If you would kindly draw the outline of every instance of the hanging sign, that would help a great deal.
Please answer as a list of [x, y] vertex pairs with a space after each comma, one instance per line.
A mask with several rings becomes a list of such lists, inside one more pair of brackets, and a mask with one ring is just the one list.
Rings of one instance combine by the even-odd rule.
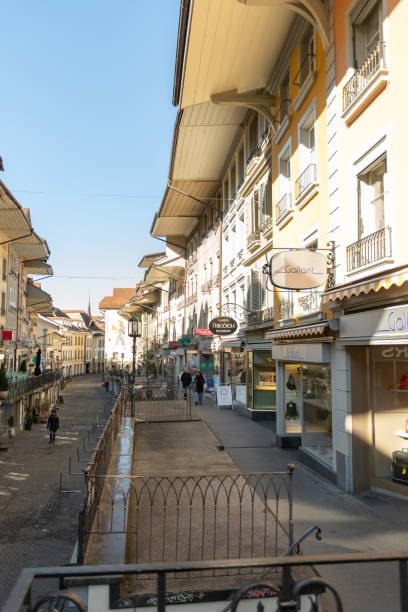
[[327, 273], [327, 268], [326, 259], [323, 254], [305, 249], [295, 249], [279, 252], [272, 256], [270, 264], [270, 280], [272, 284], [280, 288], [297, 290], [317, 288], [325, 284]]
[[237, 330], [238, 326], [236, 321], [230, 317], [216, 317], [210, 321], [209, 326], [210, 331], [214, 334], [223, 336], [224, 335], [229, 335], [233, 333]]
[[2, 340], [12, 340], [12, 331], [4, 330], [2, 332]]

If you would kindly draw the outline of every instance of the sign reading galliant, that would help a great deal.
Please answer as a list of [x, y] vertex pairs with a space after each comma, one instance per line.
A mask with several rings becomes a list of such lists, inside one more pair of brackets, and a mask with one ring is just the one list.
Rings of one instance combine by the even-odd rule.
[[270, 264], [270, 279], [272, 284], [280, 288], [298, 290], [315, 288], [325, 284], [327, 272], [326, 259], [323, 254], [305, 249], [294, 249], [292, 250], [282, 251], [273, 255]]
[[230, 317], [216, 317], [210, 321], [209, 326], [210, 331], [215, 335], [229, 335], [233, 333], [237, 330], [238, 326], [236, 321]]

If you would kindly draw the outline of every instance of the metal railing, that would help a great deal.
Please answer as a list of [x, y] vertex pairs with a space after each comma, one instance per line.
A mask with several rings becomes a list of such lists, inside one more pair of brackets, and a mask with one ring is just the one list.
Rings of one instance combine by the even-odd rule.
[[300, 87], [302, 87], [304, 83], [307, 78], [315, 69], [315, 59], [316, 55], [313, 53], [308, 53], [305, 57], [300, 67], [293, 80], [293, 85]]
[[92, 500], [100, 497], [97, 492], [103, 489], [103, 495], [97, 506], [93, 522], [84, 522], [85, 539], [96, 536], [96, 543], [103, 536], [126, 534], [126, 558], [129, 563], [143, 563], [268, 557], [280, 555], [293, 544], [293, 466], [289, 466], [288, 472], [236, 474], [144, 476], [89, 475], [87, 479], [88, 498]]
[[276, 122], [278, 123], [279, 129], [287, 117], [288, 121], [291, 115], [291, 100], [289, 99], [284, 99], [280, 104], [277, 111], [276, 118]]
[[382, 228], [371, 234], [349, 245], [346, 250], [347, 266], [347, 270], [351, 271], [375, 262], [392, 255], [391, 234], [391, 228], [388, 226]]
[[362, 64], [362, 65], [358, 67], [354, 74], [343, 88], [343, 111], [345, 111], [361, 92], [367, 87], [374, 76], [381, 68], [385, 68], [385, 56], [384, 51], [385, 47], [385, 43], [381, 41], [370, 53]]
[[296, 199], [300, 197], [307, 188], [315, 183], [317, 179], [317, 168], [316, 164], [309, 164], [304, 171], [303, 171], [295, 182], [295, 195]]
[[247, 237], [247, 247], [250, 248], [260, 244], [260, 228]]
[[298, 302], [304, 312], [307, 314], [318, 311], [321, 306], [321, 297], [320, 293], [312, 290], [298, 299]]
[[280, 218], [288, 211], [292, 209], [292, 197], [290, 193], [286, 193], [280, 200], [276, 205], [275, 209], [276, 211], [276, 219], [278, 222]]
[[83, 505], [79, 514], [78, 529], [78, 560], [83, 563], [88, 542], [90, 532], [100, 505], [103, 492], [103, 479], [96, 478], [107, 473], [112, 456], [116, 439], [120, 429], [121, 420], [126, 411], [127, 391], [126, 387], [121, 391], [90, 460], [86, 470], [84, 471], [85, 481], [85, 489]]
[[61, 377], [61, 370], [56, 370], [58, 371], [47, 372], [37, 376], [18, 377], [16, 380], [9, 380], [8, 389], [8, 398], [13, 399], [36, 389], [38, 389], [44, 386], [50, 385], [58, 381]]
[[135, 400], [135, 420], [138, 422], [158, 422], [181, 421], [187, 421], [191, 420], [191, 410], [193, 399], [193, 392], [190, 388], [183, 392], [177, 383], [170, 382], [166, 379], [160, 380], [151, 380], [146, 383], [142, 382], [135, 384], [134, 394]]
[[[341, 595], [319, 574], [313, 578], [291, 579], [291, 574], [299, 569], [314, 568], [328, 566], [342, 566], [352, 564], [354, 573], [367, 564], [381, 564], [377, 574], [382, 577], [383, 563], [392, 564], [399, 593], [399, 611], [404, 612], [408, 611], [408, 552], [371, 552], [369, 553], [352, 553], [296, 556], [283, 556], [275, 558], [166, 563], [160, 563], [141, 565], [130, 564], [78, 566], [68, 567], [46, 567], [25, 569], [20, 575], [3, 607], [1, 612], [31, 612], [38, 607], [39, 601], [35, 601], [35, 588], [41, 580], [57, 579], [62, 586], [72, 578], [82, 578], [82, 582], [91, 584], [95, 577], [100, 577], [99, 583], [108, 583], [115, 577], [122, 576], [126, 579], [135, 575], [141, 578], [150, 578], [150, 591], [155, 593], [154, 597], [150, 596], [149, 604], [157, 606], [158, 612], [163, 612], [167, 605], [178, 600], [174, 597], [179, 593], [183, 602], [196, 601], [207, 601], [205, 592], [199, 600], [185, 588], [178, 589], [178, 593], [172, 592], [170, 585], [174, 577], [181, 577], [187, 572], [202, 576], [209, 572], [223, 575], [227, 572], [239, 573], [244, 566], [261, 577], [255, 584], [247, 584], [244, 588], [225, 589], [218, 601], [225, 601], [226, 606], [224, 610], [236, 611], [241, 600], [250, 598], [251, 589], [255, 594], [251, 597], [258, 599], [278, 594], [277, 612], [285, 610], [299, 610], [299, 598], [304, 593], [326, 590], [332, 591], [335, 601], [334, 609], [340, 612], [344, 609], [341, 600]], [[289, 584], [277, 585], [270, 583], [270, 574], [279, 570], [288, 572], [290, 579]], [[117, 609], [129, 606], [129, 596], [124, 602], [118, 592], [117, 600], [112, 602], [111, 608]], [[55, 597], [67, 591], [59, 591], [42, 604], [53, 610], [55, 604]], [[96, 612], [96, 606], [87, 608], [89, 612]], [[144, 605], [140, 602], [132, 601], [132, 605]], [[356, 601], [356, 607], [361, 607], [361, 602]], [[266, 587], [271, 591], [265, 595]], [[314, 609], [322, 609], [315, 604]], [[372, 568], [370, 575], [374, 573]]]
[[268, 322], [272, 322], [274, 319], [274, 307], [268, 307], [268, 308], [260, 310], [251, 311], [247, 316], [247, 325], [254, 325]]
[[271, 216], [269, 215], [265, 215], [263, 220], [261, 224], [261, 230], [264, 235], [269, 233], [272, 232], [273, 228], [273, 221]]

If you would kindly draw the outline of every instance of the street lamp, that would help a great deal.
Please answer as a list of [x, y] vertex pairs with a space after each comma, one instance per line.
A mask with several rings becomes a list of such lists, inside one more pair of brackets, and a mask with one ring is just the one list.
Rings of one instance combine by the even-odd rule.
[[131, 392], [131, 417], [135, 416], [134, 392], [135, 376], [135, 369], [136, 347], [136, 338], [141, 337], [142, 325], [141, 320], [133, 314], [128, 321], [128, 335], [133, 339], [132, 352], [132, 369]]

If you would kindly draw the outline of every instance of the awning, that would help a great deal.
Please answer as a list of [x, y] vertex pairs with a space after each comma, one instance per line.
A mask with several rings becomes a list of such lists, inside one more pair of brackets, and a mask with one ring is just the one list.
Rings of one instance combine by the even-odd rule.
[[31, 313], [52, 313], [52, 300], [51, 295], [41, 289], [31, 282], [27, 282], [27, 306]]
[[323, 294], [322, 301], [324, 303], [339, 301], [353, 296], [366, 295], [371, 291], [376, 293], [382, 289], [388, 289], [394, 286], [399, 287], [404, 283], [408, 281], [408, 268], [402, 268], [392, 274], [390, 271], [386, 274], [367, 280], [367, 279], [351, 284], [344, 285]]
[[142, 314], [143, 310], [142, 306], [139, 305], [132, 302], [129, 303], [124, 305], [118, 312], [118, 314], [127, 319], [128, 319], [133, 315], [138, 314]]
[[23, 264], [24, 273], [29, 274], [49, 276], [53, 276], [53, 270], [50, 264], [40, 260], [36, 260], [32, 261], [28, 261]]
[[11, 240], [20, 236], [31, 234], [32, 230], [29, 215], [26, 215], [22, 207], [14, 197], [2, 181], [0, 181], [0, 235], [6, 240]]
[[184, 264], [183, 266], [176, 262], [180, 262], [180, 258], [178, 258], [172, 263], [164, 264], [153, 264], [150, 268], [145, 275], [145, 281], [152, 283], [161, 283], [166, 282], [170, 280], [184, 280], [185, 270]]
[[155, 261], [164, 257], [165, 257], [166, 253], [164, 252], [158, 252], [160, 253], [156, 253], [148, 254], [144, 255], [138, 265], [138, 267], [143, 268], [147, 268], [151, 266]]
[[40, 237], [33, 231], [31, 235], [20, 239], [10, 243], [15, 253], [21, 257], [23, 261], [26, 260], [47, 259], [50, 254], [50, 250], [46, 241]]
[[146, 291], [142, 294], [136, 295], [136, 296], [132, 301], [133, 304], [153, 304], [158, 301], [160, 294], [159, 289], [152, 289], [148, 291]]
[[329, 328], [327, 320], [326, 322], [295, 327], [285, 328], [268, 331], [265, 335], [265, 340], [283, 340], [297, 338], [302, 338], [319, 337], [327, 335]]

